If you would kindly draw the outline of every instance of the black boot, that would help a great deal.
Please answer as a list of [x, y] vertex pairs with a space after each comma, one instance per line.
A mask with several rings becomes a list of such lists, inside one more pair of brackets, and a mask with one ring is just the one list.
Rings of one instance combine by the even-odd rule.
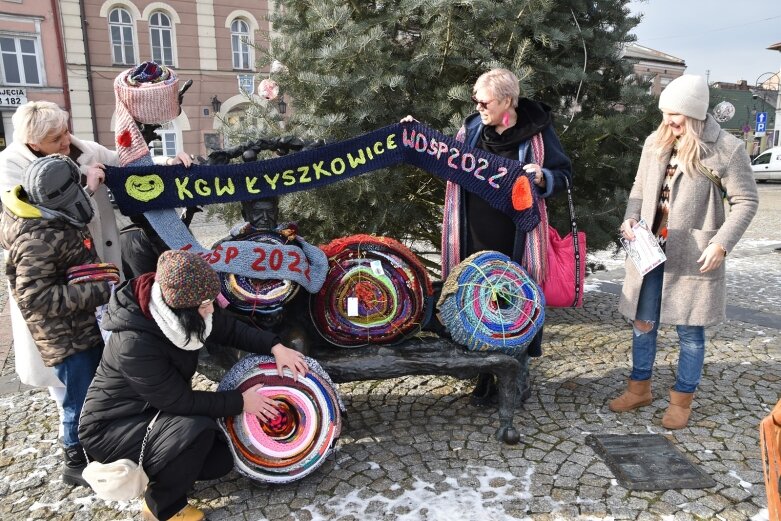
[[86, 457], [81, 445], [68, 448], [63, 447], [64, 453], [64, 459], [65, 465], [63, 471], [62, 478], [65, 483], [71, 485], [89, 487], [88, 483], [82, 478], [82, 472], [87, 464]]
[[490, 373], [481, 373], [478, 378], [477, 384], [471, 394], [470, 403], [476, 406], [487, 406], [496, 405], [498, 402], [498, 390], [495, 381], [495, 376]]

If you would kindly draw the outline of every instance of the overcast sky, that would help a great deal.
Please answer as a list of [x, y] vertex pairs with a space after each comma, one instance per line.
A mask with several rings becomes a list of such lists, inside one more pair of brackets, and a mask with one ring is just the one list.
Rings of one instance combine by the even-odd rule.
[[[735, 82], [743, 78], [751, 85], [755, 84], [758, 77], [769, 71], [778, 73], [781, 68], [781, 52], [767, 50], [768, 46], [781, 42], [781, 0], [632, 0], [629, 5], [633, 14], [644, 13], [642, 21], [632, 32], [637, 36], [637, 43], [685, 60], [687, 66], [686, 73], [708, 76], [710, 82], [718, 81]], [[760, 78], [760, 83], [772, 75], [768, 74]]]

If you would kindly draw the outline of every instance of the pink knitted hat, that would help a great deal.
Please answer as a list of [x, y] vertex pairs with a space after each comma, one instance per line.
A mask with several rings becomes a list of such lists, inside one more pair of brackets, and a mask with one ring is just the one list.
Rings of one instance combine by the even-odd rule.
[[149, 153], [148, 147], [135, 122], [147, 124], [157, 124], [171, 121], [179, 115], [180, 107], [178, 100], [178, 78], [173, 70], [153, 62], [146, 62], [133, 68], [125, 70], [115, 78], [114, 87], [116, 100], [115, 115], [115, 134], [116, 148], [120, 158], [120, 165], [125, 166]]

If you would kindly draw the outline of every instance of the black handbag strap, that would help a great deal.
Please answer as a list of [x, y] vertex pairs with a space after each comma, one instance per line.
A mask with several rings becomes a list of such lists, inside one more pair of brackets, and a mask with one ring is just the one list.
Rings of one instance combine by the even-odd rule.
[[571, 307], [576, 307], [580, 297], [580, 291], [581, 291], [579, 282], [581, 277], [581, 268], [578, 231], [572, 194], [572, 190], [568, 180], [565, 176], [564, 180], [566, 185], [571, 228], [574, 246], [575, 266], [575, 296]]

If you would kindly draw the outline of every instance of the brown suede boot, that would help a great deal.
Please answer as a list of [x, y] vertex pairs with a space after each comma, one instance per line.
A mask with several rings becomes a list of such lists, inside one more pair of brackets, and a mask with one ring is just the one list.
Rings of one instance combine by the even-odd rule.
[[629, 379], [627, 387], [623, 394], [609, 402], [609, 409], [614, 412], [625, 412], [633, 410], [639, 407], [648, 405], [654, 400], [651, 391], [651, 379], [641, 381]]
[[691, 405], [694, 397], [694, 393], [684, 393], [675, 391], [670, 388], [670, 404], [662, 419], [662, 425], [667, 429], [674, 430], [681, 429], [687, 426], [691, 410]]

